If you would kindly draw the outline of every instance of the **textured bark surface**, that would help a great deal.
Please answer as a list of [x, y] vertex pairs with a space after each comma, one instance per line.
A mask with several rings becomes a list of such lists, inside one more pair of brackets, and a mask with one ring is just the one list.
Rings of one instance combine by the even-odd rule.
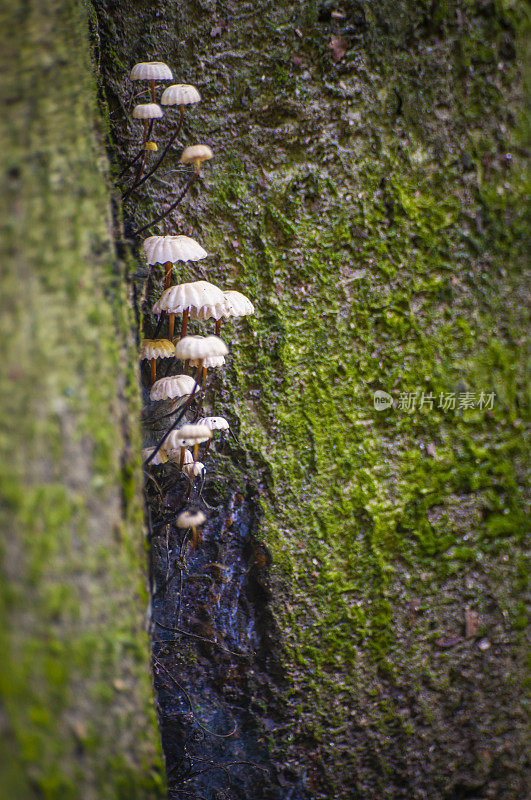
[[150, 684], [149, 649], [144, 623], [147, 604], [137, 427], [139, 409], [132, 320], [123, 278], [125, 267], [114, 255], [102, 122], [96, 105], [96, 84], [90, 58], [87, 10], [76, 0], [3, 3], [0, 23], [2, 168], [0, 178], [2, 364], [0, 382], [0, 510], [2, 523], [0, 669], [0, 796], [6, 800], [152, 798], [164, 795], [161, 753]]
[[[522, 335], [527, 295], [522, 281], [524, 213], [521, 41], [526, 26], [522, 5], [502, 2], [313, 3], [227, 2], [97, 3], [104, 79], [120, 166], [140, 135], [129, 114], [133, 102], [126, 72], [136, 60], [161, 59], [173, 66], [176, 81], [197, 84], [204, 101], [188, 113], [180, 144], [204, 141], [216, 151], [201, 182], [179, 211], [148, 233], [190, 233], [214, 256], [176, 274], [177, 281], [200, 277], [247, 292], [259, 309], [254, 322], [226, 332], [233, 353], [214, 410], [229, 417], [240, 441], [210, 462], [210, 500], [227, 501], [235, 488], [248, 498], [258, 491], [264, 516], [259, 530], [274, 557], [271, 575], [262, 585], [270, 600], [262, 610], [262, 651], [253, 676], [220, 670], [216, 690], [227, 711], [244, 694], [278, 769], [262, 796], [330, 798], [519, 798], [525, 795], [525, 750], [522, 729], [523, 593], [526, 581], [523, 417], [526, 408]], [[125, 216], [131, 233], [167, 207], [186, 178], [176, 150], [165, 171], [129, 198]], [[145, 306], [144, 329], [153, 330], [149, 307], [161, 290], [162, 277], [154, 272]], [[372, 396], [377, 389], [392, 393], [395, 407], [376, 411]], [[175, 123], [170, 110], [152, 137], [164, 142]], [[481, 393], [495, 393], [492, 409], [479, 402]], [[455, 396], [455, 409], [441, 407], [440, 396]], [[415, 409], [403, 407], [409, 395], [417, 397]], [[213, 690], [198, 677], [197, 692]]]
[[[188, 114], [180, 144], [206, 141], [217, 155], [180, 211], [149, 233], [191, 233], [214, 255], [208, 262], [181, 270], [176, 279], [202, 278], [247, 292], [258, 308], [255, 320], [227, 331], [233, 357], [218, 386], [215, 411], [229, 417], [239, 443], [212, 452], [206, 498], [227, 510], [205, 530], [205, 547], [212, 548], [228, 518], [247, 544], [249, 644], [259, 651], [254, 661], [236, 669], [213, 648], [183, 649], [179, 676], [187, 672], [204, 720], [212, 706], [223, 722], [237, 718], [240, 752], [271, 767], [270, 778], [248, 777], [232, 788], [233, 797], [420, 800], [519, 800], [526, 795], [523, 688], [526, 505], [522, 499], [527, 451], [523, 433], [526, 409], [523, 335], [528, 297], [523, 281], [525, 188], [521, 77], [526, 26], [523, 4], [503, 0], [363, 3], [186, 0], [171, 3], [98, 0], [90, 17], [112, 129], [116, 162], [121, 167], [139, 139], [128, 72], [135, 61], [162, 58], [174, 68], [176, 80], [198, 85], [204, 101]], [[2, 719], [9, 797], [155, 797], [160, 791], [157, 751], [149, 706], [145, 645], [136, 595], [142, 575], [138, 510], [125, 442], [138, 452], [132, 417], [127, 349], [132, 320], [123, 317], [122, 269], [109, 246], [102, 148], [94, 142], [94, 90], [89, 76], [84, 24], [75, 3], [13, 7], [13, 25], [2, 28], [11, 78], [3, 86], [13, 115], [5, 129], [2, 218], [8, 221], [2, 283], [6, 350], [2, 383], [2, 495], [7, 530], [2, 601], [10, 613], [1, 686], [7, 710]], [[165, 172], [132, 196], [124, 211], [128, 235], [158, 214], [177, 194], [185, 176], [176, 148]], [[173, 702], [159, 686], [166, 750], [172, 714], [183, 714], [177, 688]], [[147, 287], [143, 328], [152, 330], [149, 306], [162, 289], [162, 276], [155, 272]], [[204, 606], [196, 616], [197, 630], [212, 637], [219, 619]], [[372, 398], [375, 390], [390, 391], [396, 406], [378, 412]], [[175, 124], [169, 111], [152, 136], [160, 143]], [[25, 67], [20, 77], [9, 58], [22, 40]], [[456, 394], [456, 409], [439, 407], [440, 394]], [[480, 392], [496, 393], [492, 408], [478, 407]], [[213, 798], [219, 780], [212, 775], [200, 793]], [[274, 561], [268, 574], [266, 555], [253, 536], [263, 537]], [[475, 393], [475, 408], [458, 407], [466, 392]], [[417, 396], [415, 409], [401, 408], [409, 394]]]

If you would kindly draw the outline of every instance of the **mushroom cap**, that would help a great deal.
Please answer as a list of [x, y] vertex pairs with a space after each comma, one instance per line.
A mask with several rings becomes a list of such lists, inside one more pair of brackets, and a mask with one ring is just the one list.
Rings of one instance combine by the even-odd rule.
[[140, 355], [140, 360], [151, 359], [166, 358], [175, 357], [175, 345], [169, 339], [144, 339], [142, 343]]
[[179, 446], [175, 447], [171, 447], [168, 443], [171, 437], [171, 434], [177, 432], [172, 431], [165, 441], [164, 445], [167, 454], [170, 461], [180, 461], [181, 450], [184, 450], [184, 456], [183, 465], [187, 465], [194, 462], [194, 460], [191, 451]]
[[253, 304], [245, 295], [238, 291], [234, 290], [229, 290], [224, 292], [226, 302], [225, 307], [226, 311], [223, 316], [226, 318], [231, 317], [239, 317], [254, 314], [255, 309]]
[[181, 313], [187, 309], [198, 313], [204, 308], [209, 307], [213, 307], [224, 301], [224, 296], [222, 291], [212, 284], [206, 281], [197, 281], [193, 282], [181, 284], [167, 288], [153, 307], [153, 312], [156, 314], [166, 311], [170, 313]]
[[166, 449], [173, 450], [202, 443], [212, 438], [212, 433], [208, 427], [204, 425], [190, 424], [186, 424], [179, 429], [171, 431], [165, 442]]
[[162, 94], [160, 101], [162, 105], [185, 105], [200, 102], [201, 98], [199, 91], [194, 86], [185, 84], [174, 84], [167, 87]]
[[140, 62], [133, 67], [130, 74], [130, 80], [172, 80], [173, 76], [169, 67], [164, 62]]
[[143, 248], [149, 264], [152, 265], [159, 263], [163, 264], [169, 262], [174, 263], [178, 261], [196, 261], [206, 257], [208, 254], [200, 244], [190, 237], [182, 235], [173, 235], [169, 236], [152, 236], [145, 239], [143, 243]]
[[194, 462], [183, 465], [183, 470], [187, 476], [191, 478], [200, 476], [205, 468], [203, 463], [199, 462]]
[[[152, 465], [160, 465], [168, 461], [168, 455], [166, 452], [165, 448], [161, 446], [158, 450], [157, 454], [154, 457], [149, 463]], [[157, 448], [153, 447], [142, 448], [142, 461], [146, 461], [155, 449]]]
[[183, 151], [181, 155], [180, 161], [185, 164], [212, 159], [213, 155], [211, 148], [206, 145], [200, 144], [198, 145], [188, 146]]
[[150, 393], [150, 399], [153, 401], [178, 398], [194, 393], [194, 389], [197, 385], [196, 394], [199, 390], [199, 387], [191, 376], [185, 375], [180, 375], [161, 378], [153, 383]]
[[186, 336], [179, 340], [176, 346], [176, 357], [182, 360], [194, 359], [198, 359], [202, 360], [208, 357], [217, 356], [224, 356], [228, 354], [228, 349], [224, 341], [216, 336]]
[[196, 367], [200, 366], [201, 362], [204, 368], [213, 368], [223, 366], [225, 363], [225, 356], [211, 356], [204, 359], [189, 359], [190, 366]]
[[205, 425], [211, 430], [228, 430], [230, 426], [227, 420], [223, 417], [206, 417], [199, 419], [197, 424]]
[[221, 297], [216, 294], [215, 302], [205, 303], [204, 305], [195, 307], [190, 309], [190, 317], [196, 319], [203, 320], [207, 320], [211, 318], [218, 320], [227, 316], [227, 306], [223, 291], [222, 293], [220, 289]]
[[193, 508], [189, 508], [180, 513], [176, 519], [176, 523], [179, 528], [188, 528], [197, 526], [203, 524], [206, 520], [205, 514], [199, 509]]
[[133, 110], [133, 118], [138, 119], [154, 119], [162, 117], [164, 113], [158, 104], [154, 103], [137, 104]]

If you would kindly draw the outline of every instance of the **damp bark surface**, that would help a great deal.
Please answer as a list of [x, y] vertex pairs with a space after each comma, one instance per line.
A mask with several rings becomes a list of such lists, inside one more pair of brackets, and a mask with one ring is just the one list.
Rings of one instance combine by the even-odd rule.
[[[139, 145], [128, 71], [137, 60], [162, 59], [172, 66], [176, 81], [197, 84], [204, 101], [187, 114], [167, 166], [131, 194], [123, 208], [125, 233], [136, 247], [135, 233], [174, 202], [188, 175], [178, 160], [181, 145], [205, 142], [216, 154], [177, 211], [147, 232], [191, 234], [212, 254], [210, 260], [174, 269], [174, 282], [201, 279], [246, 292], [258, 308], [255, 320], [222, 329], [232, 351], [228, 366], [214, 381], [204, 409], [228, 417], [235, 437], [211, 448], [203, 497], [211, 508], [202, 543], [178, 562], [183, 539], [170, 520], [182, 503], [186, 483], [166, 466], [147, 483], [153, 586], [153, 654], [161, 727], [173, 797], [227, 791], [229, 797], [451, 800], [468, 797], [517, 800], [526, 795], [526, 753], [522, 727], [526, 565], [525, 428], [527, 403], [522, 332], [526, 326], [524, 161], [527, 156], [522, 112], [525, 17], [521, 3], [363, 3], [179, 2], [96, 2], [98, 59], [112, 128], [112, 154], [117, 174]], [[163, 289], [163, 270], [133, 276], [143, 333], [150, 338], [156, 324], [149, 310]], [[151, 134], [161, 148], [179, 119], [170, 109]], [[393, 404], [375, 408], [376, 391], [386, 393]], [[126, 170], [118, 185], [125, 191], [135, 176]], [[253, 762], [229, 767], [232, 786], [220, 763]], [[156, 442], [156, 430], [145, 428], [146, 444]]]

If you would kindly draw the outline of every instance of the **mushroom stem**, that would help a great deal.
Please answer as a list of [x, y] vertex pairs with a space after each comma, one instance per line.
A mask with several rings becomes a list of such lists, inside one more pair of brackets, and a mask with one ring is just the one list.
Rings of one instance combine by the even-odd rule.
[[194, 458], [194, 462], [197, 462], [198, 458], [199, 450], [199, 445], [197, 442], [194, 446], [193, 456]]
[[213, 439], [209, 439], [206, 443], [205, 448], [203, 453], [203, 457], [205, 457], [207, 454], [209, 450], [212, 440]]
[[198, 532], [196, 527], [192, 527], [192, 549], [195, 549], [196, 547], [200, 542], [200, 536]]
[[182, 471], [183, 468], [185, 455], [185, 448], [181, 446], [180, 451], [179, 467]]
[[182, 323], [181, 328], [180, 339], [184, 338], [186, 335], [187, 331], [187, 327], [189, 315], [189, 309], [184, 309], [182, 316]]
[[138, 235], [142, 233], [150, 227], [156, 224], [169, 215], [179, 204], [185, 196], [192, 185], [201, 173], [195, 172], [185, 185], [174, 203], [164, 212], [141, 228], [137, 232]]
[[151, 381], [153, 384], [156, 380], [156, 360], [157, 359], [153, 358], [150, 363], [151, 363]]
[[221, 332], [221, 318], [220, 318], [216, 320], [215, 325], [215, 335], [219, 337]]
[[170, 341], [173, 339], [174, 329], [175, 317], [175, 313], [170, 313], [168, 314], [169, 318], [169, 332], [168, 337]]
[[157, 171], [172, 145], [176, 139], [182, 127], [184, 118], [184, 105], [180, 105], [180, 119], [178, 127], [170, 138], [159, 158], [152, 167], [132, 188], [136, 188], [141, 185]]
[[155, 81], [152, 79], [151, 81], [150, 79], [151, 97], [152, 103], [156, 103], [155, 88]]
[[171, 261], [169, 261], [164, 264], [165, 270], [165, 289], [166, 289], [170, 288], [172, 267], [173, 265]]

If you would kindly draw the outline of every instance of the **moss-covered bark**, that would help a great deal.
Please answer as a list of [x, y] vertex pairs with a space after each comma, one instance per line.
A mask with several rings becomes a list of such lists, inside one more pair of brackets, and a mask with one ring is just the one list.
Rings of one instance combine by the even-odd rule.
[[162, 795], [161, 757], [151, 695], [148, 643], [144, 628], [146, 599], [142, 515], [138, 492], [137, 382], [124, 271], [113, 250], [105, 158], [89, 49], [87, 10], [76, 0], [8, 2], [1, 7], [0, 58], [2, 62], [0, 144], [2, 155], [0, 190], [2, 259], [1, 294], [2, 368], [0, 382], [0, 490], [3, 537], [1, 582], [0, 687], [2, 722], [0, 737], [0, 795], [6, 798], [152, 798]]
[[[233, 358], [215, 411], [230, 416], [243, 446], [219, 464], [234, 483], [259, 487], [265, 516], [261, 531], [273, 554], [272, 606], [278, 626], [284, 680], [273, 672], [268, 680], [267, 733], [285, 794], [300, 778], [313, 798], [519, 798], [524, 796], [522, 716], [523, 605], [525, 509], [522, 500], [526, 451], [522, 434], [526, 407], [522, 335], [526, 294], [522, 281], [524, 214], [521, 39], [526, 29], [523, 3], [500, 0], [390, 3], [213, 2], [198, 0], [162, 3], [97, 2], [101, 61], [120, 161], [138, 135], [128, 121], [128, 69], [137, 59], [164, 58], [175, 68], [176, 79], [198, 84], [204, 101], [185, 126], [186, 140], [205, 139], [217, 152], [201, 188], [159, 231], [192, 233], [215, 255], [206, 266], [180, 272], [246, 291], [259, 309], [250, 334], [243, 327], [230, 335]], [[47, 143], [25, 172], [45, 171], [46, 201], [61, 221], [66, 210], [52, 192], [76, 192], [77, 220], [92, 205], [49, 156], [64, 145], [56, 123], [64, 96], [48, 109]], [[49, 318], [37, 301], [44, 287], [53, 298], [79, 297], [78, 259], [66, 258], [67, 289], [58, 289], [50, 257], [43, 260], [29, 235], [16, 275], [29, 273], [39, 334]], [[25, 409], [29, 392], [18, 371], [37, 351], [41, 365], [54, 362], [53, 336], [16, 333], [14, 321], [7, 327], [18, 366], [6, 404]], [[29, 371], [31, 385], [60, 401], [52, 426], [56, 443], [63, 404], [91, 422], [91, 395], [84, 384]], [[179, 170], [175, 159], [164, 180], [146, 184], [128, 205], [127, 214], [143, 225], [171, 197]], [[29, 504], [12, 498], [9, 512], [30, 523], [36, 506], [53, 509], [57, 528], [70, 519], [73, 487], [67, 508], [46, 490]], [[94, 161], [86, 155], [90, 126], [78, 106], [77, 153], [88, 182]], [[29, 537], [7, 560], [13, 574], [42, 540]], [[81, 331], [83, 360], [100, 349], [91, 335], [95, 319], [89, 312]], [[51, 723], [37, 707], [25, 713], [42, 746]], [[31, 406], [26, 415], [46, 452], [54, 452], [40, 430], [50, 426]], [[75, 223], [73, 239], [82, 256], [102, 243], [88, 240]], [[376, 411], [372, 396], [377, 389], [391, 392], [395, 407]], [[20, 458], [19, 471], [30, 469], [12, 431], [6, 446]], [[30, 115], [25, 105], [20, 113], [18, 141], [22, 143]], [[109, 401], [116, 389], [102, 381], [92, 389]], [[9, 290], [10, 308], [22, 316], [19, 290]], [[93, 314], [94, 279], [81, 292]], [[440, 395], [455, 394], [456, 409], [440, 407]], [[479, 406], [480, 393], [496, 393], [492, 407]], [[46, 36], [46, 18], [38, 16], [35, 36]], [[467, 392], [474, 392], [474, 408], [458, 407]], [[41, 221], [45, 201], [36, 199], [33, 214]], [[410, 394], [417, 397], [415, 410], [402, 407]], [[95, 453], [112, 453], [97, 436]], [[99, 643], [112, 628], [102, 619]], [[28, 619], [20, 598], [20, 625]], [[30, 648], [14, 654], [24, 661]]]
[[[198, 84], [205, 102], [190, 115], [183, 139], [207, 141], [217, 153], [199, 191], [158, 232], [192, 232], [215, 256], [204, 269], [182, 270], [181, 279], [199, 276], [248, 292], [259, 310], [251, 332], [230, 333], [233, 358], [216, 412], [230, 415], [246, 451], [234, 452], [235, 471], [225, 462], [226, 475], [259, 486], [266, 518], [261, 530], [274, 556], [273, 607], [282, 637], [285, 683], [273, 681], [266, 715], [279, 726], [269, 737], [287, 786], [301, 774], [310, 797], [451, 798], [473, 796], [519, 799], [523, 795], [521, 710], [525, 511], [521, 500], [526, 452], [522, 431], [524, 414], [523, 161], [520, 43], [526, 26], [523, 4], [510, 2], [306, 3], [186, 2], [154, 7], [149, 3], [98, 3], [108, 97], [122, 154], [134, 147], [126, 115], [127, 69], [138, 58], [164, 58], [174, 67], [177, 80]], [[170, 163], [172, 178], [146, 185], [127, 206], [138, 224], [148, 221], [171, 196], [178, 165]], [[376, 411], [372, 397], [377, 389], [391, 393], [395, 407]], [[440, 395], [456, 397], [456, 409], [440, 407]], [[481, 393], [495, 393], [492, 409], [479, 402]], [[410, 394], [417, 397], [415, 410], [402, 407]], [[475, 393], [474, 409], [466, 407], [466, 392]]]

